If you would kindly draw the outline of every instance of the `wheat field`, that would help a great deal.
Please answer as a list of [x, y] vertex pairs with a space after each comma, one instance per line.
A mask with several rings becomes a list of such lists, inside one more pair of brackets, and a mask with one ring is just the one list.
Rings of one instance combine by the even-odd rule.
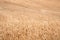
[[60, 0], [0, 0], [0, 40], [60, 40]]

